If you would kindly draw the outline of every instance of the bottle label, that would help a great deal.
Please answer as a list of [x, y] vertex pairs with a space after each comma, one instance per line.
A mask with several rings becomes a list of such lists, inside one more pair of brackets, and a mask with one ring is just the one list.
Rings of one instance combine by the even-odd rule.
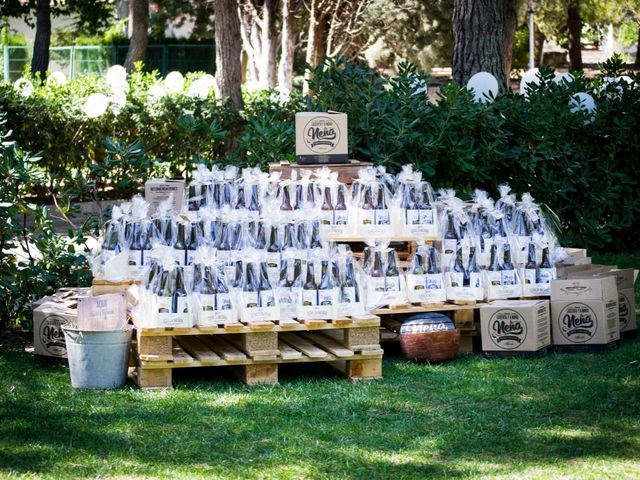
[[442, 289], [443, 285], [442, 274], [427, 274], [426, 277], [426, 289], [431, 290], [438, 289]]
[[228, 293], [216, 293], [216, 309], [220, 311], [227, 310], [231, 310], [232, 306], [231, 295]]
[[321, 306], [330, 306], [335, 304], [335, 289], [318, 289], [318, 304]]
[[502, 276], [500, 271], [487, 271], [487, 277], [490, 285], [494, 286], [498, 286], [501, 285], [502, 280]]
[[536, 284], [536, 269], [525, 269], [524, 272], [524, 283], [528, 285], [531, 285]]
[[554, 269], [552, 268], [540, 268], [539, 271], [538, 277], [538, 281], [535, 283], [546, 284], [551, 283], [555, 276], [554, 273]]
[[177, 312], [175, 313], [189, 313], [190, 310], [189, 305], [189, 300], [187, 296], [183, 296], [185, 297], [178, 297], [176, 302], [177, 306]]
[[129, 250], [128, 259], [128, 265], [131, 266], [139, 266], [141, 265], [142, 253], [140, 250]]
[[384, 292], [385, 290], [385, 277], [370, 277], [372, 290], [376, 292]]
[[430, 225], [434, 223], [434, 218], [433, 209], [423, 209], [419, 210], [419, 223], [423, 225]]
[[374, 214], [373, 210], [365, 209], [360, 209], [360, 223], [363, 225], [370, 225], [374, 224]]
[[333, 211], [331, 210], [321, 210], [320, 213], [319, 217], [320, 219], [320, 223], [324, 225], [329, 225], [334, 223], [334, 218]]
[[408, 274], [407, 277], [407, 288], [409, 291], [416, 290], [422, 290], [426, 288], [426, 275], [416, 274]]
[[421, 223], [420, 218], [420, 210], [414, 209], [407, 209], [405, 212], [405, 220], [407, 225], [417, 225]]
[[172, 307], [172, 299], [171, 297], [161, 296], [157, 296], [156, 301], [158, 312], [164, 314], [171, 313]]
[[501, 285], [515, 285], [516, 283], [516, 274], [515, 270], [504, 270], [500, 272], [501, 274]]
[[453, 287], [461, 287], [463, 286], [464, 278], [464, 274], [461, 272], [457, 272], [453, 271], [449, 273], [450, 282], [450, 286]]
[[470, 275], [470, 287], [473, 288], [481, 288], [481, 276], [480, 272], [471, 272]]
[[275, 307], [275, 296], [273, 290], [269, 289], [265, 289], [267, 290], [260, 290], [260, 294], [259, 296], [260, 302], [260, 306], [263, 307]]
[[281, 254], [278, 252], [267, 252], [266, 257], [266, 261], [268, 268], [272, 268], [279, 269], [280, 262], [281, 258]]
[[382, 209], [378, 210], [375, 210], [374, 217], [374, 223], [377, 225], [390, 225], [390, 214], [388, 209]]
[[302, 306], [308, 307], [311, 306], [316, 306], [317, 304], [317, 290], [313, 290], [303, 289], [302, 292]]
[[216, 309], [216, 298], [214, 294], [199, 294], [198, 298], [201, 311], [212, 311]]
[[277, 303], [281, 306], [291, 304], [293, 304], [293, 297], [291, 289], [284, 287], [276, 287], [276, 293]]
[[258, 292], [250, 291], [242, 291], [242, 305], [246, 308], [255, 308], [259, 307], [259, 297]]
[[348, 210], [335, 210], [334, 213], [334, 224], [337, 225], [347, 225], [348, 223], [349, 218], [349, 214]]
[[443, 253], [446, 255], [451, 255], [455, 253], [457, 246], [457, 242], [459, 242], [455, 239], [444, 239], [443, 242]]
[[341, 303], [355, 303], [356, 301], [356, 291], [355, 287], [342, 287], [341, 291], [340, 302]]
[[395, 292], [399, 292], [401, 289], [401, 284], [400, 277], [398, 276], [391, 276], [389, 277], [385, 277], [385, 291]]

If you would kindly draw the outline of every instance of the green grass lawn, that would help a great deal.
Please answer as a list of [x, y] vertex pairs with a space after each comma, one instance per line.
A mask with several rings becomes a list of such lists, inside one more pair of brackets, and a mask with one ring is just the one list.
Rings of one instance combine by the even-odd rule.
[[[143, 392], [132, 386], [120, 391], [77, 391], [70, 388], [67, 368], [36, 363], [29, 354], [3, 346], [0, 357], [0, 476], [67, 478], [87, 477], [242, 478], [503, 478], [640, 478], [640, 340], [635, 340], [608, 354], [549, 355], [543, 359], [487, 360], [472, 354], [440, 366], [417, 365], [404, 362], [399, 355], [386, 355], [383, 380], [353, 384], [322, 366], [305, 365], [284, 367], [279, 387], [245, 387], [229, 378], [207, 382], [205, 376], [220, 370], [186, 369], [176, 376], [176, 388], [168, 392]], [[620, 265], [640, 265], [640, 255], [627, 255], [613, 260]]]

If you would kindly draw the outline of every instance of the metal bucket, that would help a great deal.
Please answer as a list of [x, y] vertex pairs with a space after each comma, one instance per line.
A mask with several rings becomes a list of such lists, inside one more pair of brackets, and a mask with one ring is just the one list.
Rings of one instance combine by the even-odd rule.
[[127, 377], [129, 353], [133, 326], [129, 325], [125, 330], [100, 331], [83, 331], [64, 326], [62, 328], [64, 332], [72, 386], [76, 388], [118, 388], [125, 385]]

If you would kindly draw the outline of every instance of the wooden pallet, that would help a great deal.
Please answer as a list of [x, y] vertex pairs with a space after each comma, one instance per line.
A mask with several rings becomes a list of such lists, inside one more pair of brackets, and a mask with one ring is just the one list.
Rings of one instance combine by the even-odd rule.
[[299, 322], [283, 324], [266, 322], [258, 328], [251, 324], [235, 324], [231, 326], [181, 329], [138, 329], [136, 336], [137, 357], [136, 380], [140, 387], [150, 389], [172, 387], [172, 369], [210, 366], [220, 366], [233, 367], [234, 372], [248, 385], [278, 384], [278, 365], [288, 363], [325, 362], [336, 368], [352, 380], [382, 378], [382, 351], [379, 338], [380, 318], [375, 316], [343, 319], [329, 321]]

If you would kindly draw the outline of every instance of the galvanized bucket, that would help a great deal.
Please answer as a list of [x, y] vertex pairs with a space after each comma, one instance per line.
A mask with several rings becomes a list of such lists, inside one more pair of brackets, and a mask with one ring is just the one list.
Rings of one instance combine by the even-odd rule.
[[62, 326], [65, 336], [68, 360], [72, 386], [76, 388], [119, 388], [125, 385], [127, 377], [129, 353], [133, 326], [129, 325], [125, 330], [100, 331], [85, 331], [74, 329], [68, 326]]

